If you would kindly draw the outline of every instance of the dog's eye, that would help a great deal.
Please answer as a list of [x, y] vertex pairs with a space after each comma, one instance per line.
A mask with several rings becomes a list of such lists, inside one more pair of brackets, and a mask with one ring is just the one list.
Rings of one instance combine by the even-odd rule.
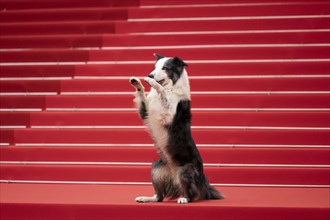
[[162, 70], [168, 71], [170, 69], [167, 67], [162, 67]]

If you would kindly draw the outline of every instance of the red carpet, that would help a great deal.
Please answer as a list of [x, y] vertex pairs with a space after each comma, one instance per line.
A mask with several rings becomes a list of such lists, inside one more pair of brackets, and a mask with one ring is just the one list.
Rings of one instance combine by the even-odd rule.
[[[39, 0], [0, 0], [0, 218], [5, 220], [18, 219], [229, 219], [241, 220], [256, 219], [300, 219], [321, 220], [330, 218], [330, 12], [330, 2], [325, 0], [316, 1], [296, 0], [285, 1], [265, 0], [203, 0], [160, 1], [152, 0], [103, 0], [99, 1], [73, 0], [44, 1]], [[135, 203], [134, 198], [141, 195], [152, 195], [153, 191], [150, 181], [151, 162], [158, 157], [152, 141], [134, 109], [133, 88], [127, 83], [130, 76], [144, 77], [153, 70], [155, 52], [168, 56], [181, 56], [188, 64], [192, 93], [193, 135], [202, 156], [208, 178], [226, 198], [220, 201], [201, 201], [180, 206], [174, 201], [150, 204]]]

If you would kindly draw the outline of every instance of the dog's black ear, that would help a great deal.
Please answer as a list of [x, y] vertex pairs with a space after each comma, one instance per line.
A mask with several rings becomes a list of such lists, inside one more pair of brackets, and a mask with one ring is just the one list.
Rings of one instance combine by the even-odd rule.
[[173, 62], [176, 66], [181, 67], [188, 66], [188, 64], [186, 63], [180, 58], [176, 56], [176, 57], [173, 58]]
[[164, 58], [165, 57], [156, 53], [152, 54], [156, 57], [157, 61], [160, 59]]

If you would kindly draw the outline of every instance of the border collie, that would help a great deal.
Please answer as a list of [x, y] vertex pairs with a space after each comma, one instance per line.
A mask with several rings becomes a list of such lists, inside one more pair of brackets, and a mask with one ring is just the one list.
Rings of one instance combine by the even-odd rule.
[[139, 114], [144, 123], [149, 129], [152, 138], [159, 154], [160, 158], [152, 163], [152, 182], [155, 192], [154, 196], [150, 197], [141, 196], [134, 199], [138, 202], [162, 202], [165, 198], [170, 199], [178, 198], [177, 203], [188, 203], [196, 200], [223, 199], [222, 194], [217, 191], [210, 185], [206, 176], [204, 175], [202, 159], [195, 144], [191, 134], [190, 87], [187, 73], [185, 69], [186, 63], [178, 57], [168, 58], [154, 53], [157, 59], [154, 70], [143, 80], [151, 86], [151, 90], [146, 97], [145, 90], [140, 80], [135, 77], [130, 78], [131, 85], [136, 88], [135, 99]]

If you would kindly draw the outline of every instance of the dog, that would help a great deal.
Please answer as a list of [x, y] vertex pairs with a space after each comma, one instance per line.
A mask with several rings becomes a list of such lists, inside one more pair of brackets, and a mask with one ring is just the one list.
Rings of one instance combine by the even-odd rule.
[[160, 158], [153, 162], [151, 176], [155, 194], [151, 197], [141, 196], [134, 199], [138, 202], [161, 202], [165, 199], [178, 199], [177, 202], [183, 204], [199, 200], [224, 199], [223, 195], [212, 187], [204, 173], [202, 159], [198, 150], [192, 137], [191, 130], [190, 87], [187, 73], [185, 69], [188, 64], [178, 57], [170, 58], [157, 54], [153, 54], [156, 58], [155, 69], [143, 80], [151, 86], [151, 90], [146, 97], [144, 86], [137, 77], [130, 77], [130, 84], [136, 88], [134, 103], [136, 103], [139, 115], [143, 122], [148, 127]]

